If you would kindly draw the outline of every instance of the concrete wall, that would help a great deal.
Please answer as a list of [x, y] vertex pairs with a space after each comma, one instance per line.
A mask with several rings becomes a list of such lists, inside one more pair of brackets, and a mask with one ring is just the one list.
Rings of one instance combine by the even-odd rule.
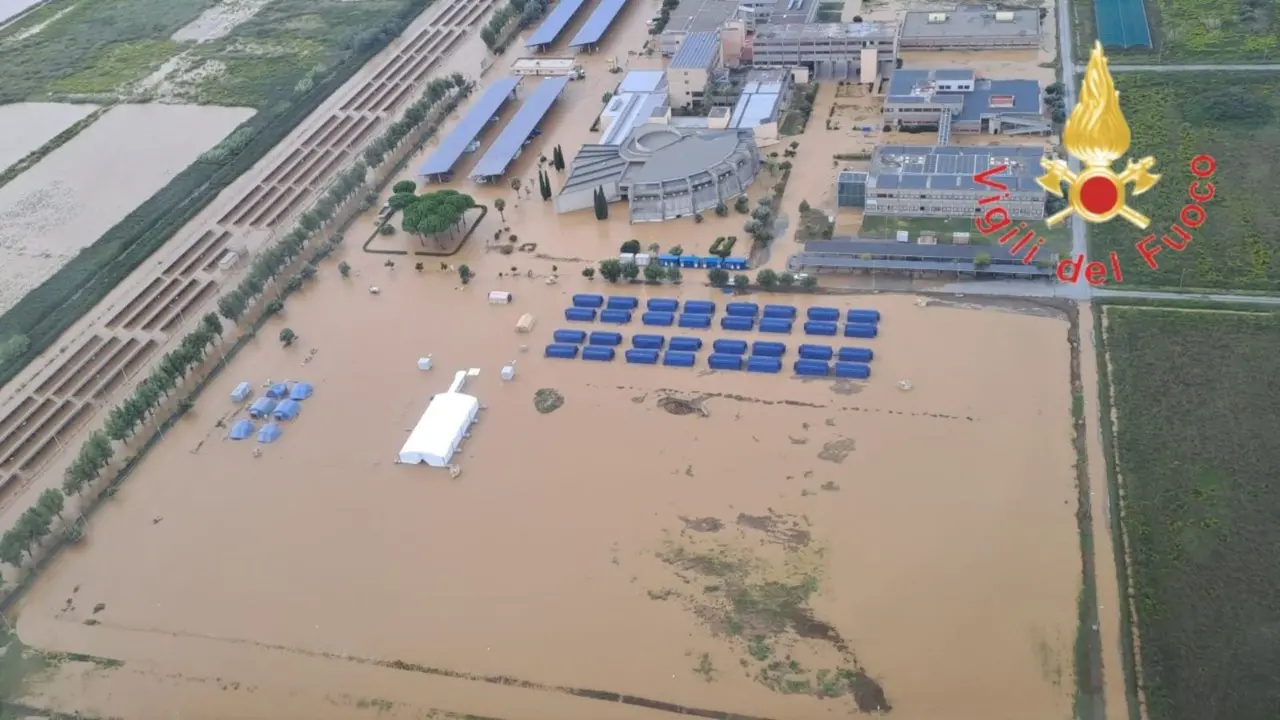
[[693, 93], [702, 93], [706, 88], [709, 82], [709, 70], [700, 68], [688, 69], [667, 69], [667, 77], [669, 96], [673, 106], [685, 107], [693, 103], [694, 99]]

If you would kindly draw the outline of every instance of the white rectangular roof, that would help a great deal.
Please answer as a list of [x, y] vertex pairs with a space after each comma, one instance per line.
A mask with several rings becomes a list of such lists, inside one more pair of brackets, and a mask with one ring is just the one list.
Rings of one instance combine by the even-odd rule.
[[425, 463], [434, 467], [446, 466], [480, 408], [477, 398], [463, 393], [447, 392], [435, 396], [406, 441], [398, 456], [399, 462], [413, 464]]

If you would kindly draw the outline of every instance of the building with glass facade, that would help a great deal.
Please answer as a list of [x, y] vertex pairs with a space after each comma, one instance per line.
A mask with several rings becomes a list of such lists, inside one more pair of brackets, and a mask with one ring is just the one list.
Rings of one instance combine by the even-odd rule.
[[866, 199], [867, 172], [844, 170], [839, 173], [836, 186], [837, 206], [843, 208], [864, 208]]

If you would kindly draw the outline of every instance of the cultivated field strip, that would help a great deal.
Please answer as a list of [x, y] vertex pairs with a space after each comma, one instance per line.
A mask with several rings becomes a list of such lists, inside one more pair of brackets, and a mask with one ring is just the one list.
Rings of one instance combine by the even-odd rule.
[[145, 369], [161, 347], [180, 332], [185, 321], [209, 310], [203, 306], [215, 297], [224, 278], [216, 263], [229, 250], [248, 246], [248, 233], [277, 227], [301, 211], [334, 176], [357, 158], [364, 144], [385, 128], [393, 111], [417, 96], [417, 91], [453, 47], [493, 8], [497, 0], [448, 0], [430, 22], [399, 44], [400, 50], [382, 60], [371, 80], [359, 87], [344, 87], [347, 99], [326, 115], [318, 112], [282, 144], [293, 148], [256, 184], [246, 189], [216, 221], [206, 215], [163, 249], [159, 261], [168, 263], [75, 349], [51, 361], [36, 378], [0, 401], [0, 509], [7, 508], [59, 449], [71, 443], [70, 438], [129, 381]]

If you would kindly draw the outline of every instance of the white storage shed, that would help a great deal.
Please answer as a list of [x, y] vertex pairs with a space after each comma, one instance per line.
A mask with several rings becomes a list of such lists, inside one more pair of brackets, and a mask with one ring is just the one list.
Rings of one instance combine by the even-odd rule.
[[398, 454], [398, 462], [405, 464], [426, 464], [433, 467], [446, 467], [476, 416], [480, 405], [476, 397], [457, 392], [446, 392], [435, 396]]

